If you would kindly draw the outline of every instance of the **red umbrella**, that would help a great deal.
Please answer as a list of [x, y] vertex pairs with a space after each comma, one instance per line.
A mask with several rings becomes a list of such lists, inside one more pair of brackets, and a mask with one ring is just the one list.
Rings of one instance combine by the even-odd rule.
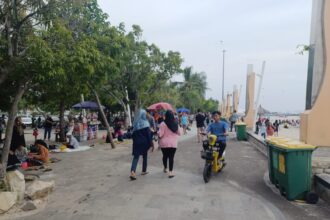
[[146, 109], [151, 110], [157, 110], [155, 111], [162, 110], [170, 110], [174, 112], [174, 110], [172, 106], [171, 105], [171, 104], [164, 102], [161, 102], [153, 104]]

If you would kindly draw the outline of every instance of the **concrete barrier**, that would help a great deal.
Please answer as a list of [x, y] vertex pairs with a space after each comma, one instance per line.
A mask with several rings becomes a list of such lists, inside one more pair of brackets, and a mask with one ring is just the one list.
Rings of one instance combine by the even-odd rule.
[[248, 141], [254, 145], [264, 156], [268, 157], [268, 147], [264, 141], [263, 138], [257, 135], [250, 131], [247, 131], [247, 137]]

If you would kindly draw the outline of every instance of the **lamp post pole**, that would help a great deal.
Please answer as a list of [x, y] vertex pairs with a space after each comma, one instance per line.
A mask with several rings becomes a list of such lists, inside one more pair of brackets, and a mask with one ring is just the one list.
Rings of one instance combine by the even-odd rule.
[[222, 79], [222, 102], [223, 104], [225, 99], [224, 96], [224, 81], [225, 67], [225, 54], [226, 50], [221, 51], [223, 52], [223, 64]]

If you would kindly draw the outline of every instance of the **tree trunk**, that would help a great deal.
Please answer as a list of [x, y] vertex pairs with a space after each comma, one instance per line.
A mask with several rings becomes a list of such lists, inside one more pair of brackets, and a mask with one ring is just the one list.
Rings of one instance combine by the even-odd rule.
[[8, 71], [3, 69], [1, 69], [0, 82], [0, 86], [3, 82], [4, 83], [8, 76]]
[[60, 142], [66, 142], [65, 132], [64, 119], [64, 110], [65, 112], [64, 100], [62, 100], [61, 99], [59, 108], [60, 112], [59, 116], [60, 122]]
[[11, 109], [9, 113], [9, 116], [6, 129], [5, 138], [5, 142], [4, 142], [2, 154], [0, 168], [0, 180], [2, 180], [5, 178], [9, 152], [10, 150], [10, 146], [12, 138], [13, 129], [14, 123], [18, 109], [18, 104], [22, 97], [26, 89], [26, 87], [22, 85], [23, 86], [19, 86], [19, 88], [16, 94], [12, 104]]
[[96, 99], [101, 115], [102, 118], [105, 123], [107, 131], [107, 135], [109, 136], [111, 147], [114, 149], [116, 147], [113, 141], [113, 140], [110, 127], [105, 115], [104, 111], [101, 104], [98, 94], [95, 89], [94, 89], [90, 86], [91, 89]]
[[132, 125], [131, 121], [130, 114], [127, 108], [124, 109], [125, 115], [125, 127], [127, 128], [131, 126]]

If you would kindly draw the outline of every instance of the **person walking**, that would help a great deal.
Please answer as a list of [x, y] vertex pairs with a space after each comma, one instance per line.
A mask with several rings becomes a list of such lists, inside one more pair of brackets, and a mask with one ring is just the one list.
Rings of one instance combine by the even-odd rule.
[[280, 125], [278, 121], [279, 120], [275, 120], [274, 125], [273, 123], [274, 128], [274, 132], [275, 136], [278, 136], [279, 129], [279, 125]]
[[[177, 122], [176, 121], [172, 112], [168, 110], [165, 114], [165, 121], [160, 124], [160, 128], [158, 132], [159, 140], [159, 145], [161, 149], [163, 155], [163, 159], [164, 173], [168, 173], [168, 178], [172, 178], [175, 176], [173, 172], [174, 162], [174, 157], [177, 147], [178, 138], [180, 135], [179, 127]], [[169, 164], [169, 172], [167, 172], [167, 164]]]
[[234, 110], [234, 111], [230, 117], [229, 119], [230, 123], [230, 132], [232, 132], [233, 128], [234, 126], [235, 128], [235, 133], [236, 131], [236, 127], [235, 125], [238, 120], [238, 115], [236, 110]]
[[50, 140], [52, 127], [54, 122], [53, 119], [49, 116], [47, 116], [47, 117], [44, 124], [44, 139], [45, 141], [48, 133], [48, 141]]
[[148, 150], [151, 148], [153, 149], [152, 135], [151, 134], [150, 125], [147, 118], [147, 114], [145, 110], [144, 109], [140, 109], [135, 117], [135, 119], [133, 125], [133, 132], [132, 136], [133, 142], [133, 153], [132, 151], [133, 158], [131, 168], [130, 180], [136, 180], [136, 170], [139, 158], [142, 154], [143, 160], [142, 171], [141, 175], [145, 175], [148, 174], [147, 169], [147, 162]]
[[186, 113], [184, 112], [183, 111], [181, 118], [181, 125], [183, 129], [183, 134], [185, 135], [187, 134], [188, 122], [188, 117]]
[[198, 109], [198, 112], [195, 117], [196, 121], [197, 131], [197, 135], [198, 143], [200, 143], [201, 139], [201, 133], [205, 132], [204, 131], [205, 125], [205, 116], [202, 112], [201, 109]]

